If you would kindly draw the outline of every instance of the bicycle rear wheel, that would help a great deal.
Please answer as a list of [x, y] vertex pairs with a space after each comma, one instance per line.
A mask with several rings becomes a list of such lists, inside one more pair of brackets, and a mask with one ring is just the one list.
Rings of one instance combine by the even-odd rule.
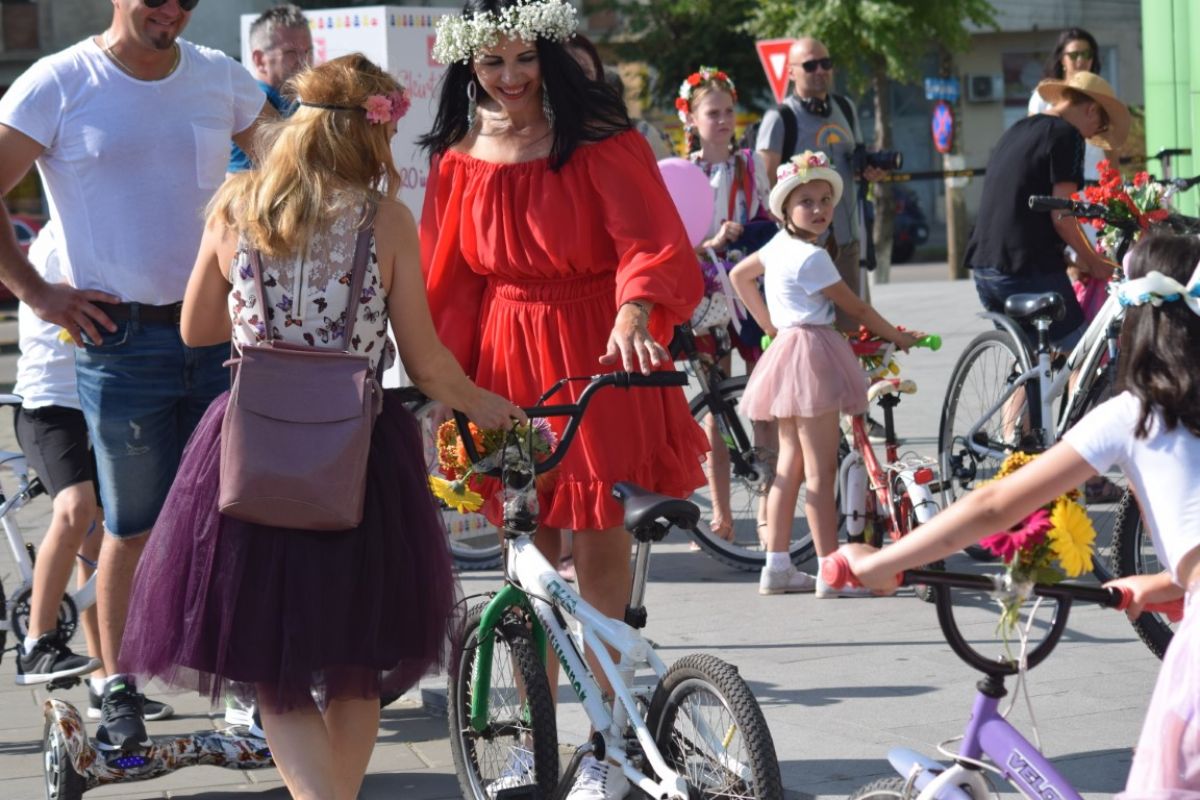
[[[1127, 491], [1118, 506], [1112, 549], [1112, 565], [1114, 573], [1119, 577], [1156, 574], [1163, 569], [1132, 492]], [[1163, 615], [1151, 613], [1143, 613], [1132, 623], [1139, 636], [1157, 657], [1162, 658], [1174, 635], [1175, 626]]]
[[[1022, 372], [1022, 347], [1007, 331], [995, 330], [983, 333], [970, 342], [954, 367], [943, 406], [939, 428], [938, 461], [947, 506], [966, 495], [978, 484], [994, 477], [1006, 455], [1017, 448], [1029, 424], [1028, 405], [1022, 392], [1017, 393], [1006, 403], [985, 419], [985, 414], [995, 405]], [[991, 555], [977, 546], [965, 548], [970, 556], [988, 561]]]
[[770, 733], [754, 696], [734, 667], [710, 655], [692, 654], [675, 663], [663, 677], [655, 691], [647, 716], [647, 724], [658, 748], [668, 765], [681, 774], [689, 784], [691, 800], [703, 798], [756, 798], [760, 800], [782, 800], [783, 794], [778, 762]]
[[463, 796], [469, 800], [492, 800], [498, 791], [533, 786], [536, 798], [550, 798], [558, 781], [559, 767], [555, 711], [544, 665], [535, 652], [528, 623], [523, 614], [511, 608], [495, 629], [487, 726], [482, 732], [475, 730], [470, 719], [480, 621], [486, 603], [479, 603], [468, 612], [456, 665], [452, 665], [448, 695], [448, 722], [452, 755]]
[[[697, 543], [709, 556], [726, 565], [745, 571], [761, 570], [766, 560], [765, 548], [760, 537], [759, 519], [765, 519], [765, 507], [760, 511], [774, 476], [777, 445], [774, 441], [761, 441], [767, 437], [761, 431], [756, 442], [753, 423], [739, 412], [739, 405], [749, 376], [738, 376], [722, 381], [717, 388], [721, 403], [730, 410], [717, 423], [731, 455], [728, 471], [730, 494], [729, 512], [733, 527], [731, 541], [721, 538], [709, 525], [715, 511], [711, 489], [705, 486], [689, 499], [701, 508], [701, 519], [693, 534]], [[798, 566], [814, 556], [811, 534], [803, 514], [803, 489], [793, 522], [790, 555], [792, 562]], [[690, 410], [697, 423], [707, 432], [713, 414], [706, 395], [700, 394], [690, 400]], [[705, 465], [711, 480], [713, 463], [711, 456]], [[740, 456], [741, 466], [736, 463], [735, 453]]]

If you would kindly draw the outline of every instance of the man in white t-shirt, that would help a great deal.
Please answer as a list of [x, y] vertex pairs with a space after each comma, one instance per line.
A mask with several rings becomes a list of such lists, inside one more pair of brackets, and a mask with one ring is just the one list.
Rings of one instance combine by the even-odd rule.
[[95, 452], [108, 534], [101, 549], [98, 579], [98, 609], [104, 665], [109, 675], [96, 739], [99, 747], [131, 751], [147, 745], [141, 696], [130, 678], [119, 673], [118, 660], [132, 578], [145, 543], [172, 480], [185, 442], [211, 400], [229, 385], [223, 362], [229, 347], [189, 348], [183, 345], [178, 326], [181, 302], [202, 233], [204, 207], [224, 177], [230, 138], [248, 148], [258, 115], [271, 113], [259, 87], [242, 66], [223, 54], [178, 39], [199, 0], [113, 0], [113, 19], [108, 30], [37, 62], [0, 99], [0, 192], [7, 193], [36, 163], [58, 228], [65, 283], [50, 284], [41, 278], [15, 245], [5, 211], [0, 206], [0, 279], [41, 318], [63, 327], [79, 346], [76, 361], [79, 397]]

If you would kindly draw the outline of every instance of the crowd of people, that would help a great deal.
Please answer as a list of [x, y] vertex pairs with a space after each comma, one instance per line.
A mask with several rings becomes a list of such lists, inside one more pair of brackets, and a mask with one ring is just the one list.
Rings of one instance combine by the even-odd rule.
[[[129, 752], [148, 746], [145, 722], [172, 712], [138, 690], [147, 678], [254, 705], [281, 776], [294, 798], [356, 798], [379, 730], [379, 695], [403, 690], [443, 662], [458, 594], [444, 530], [427, 484], [419, 428], [394, 392], [383, 390], [370, 434], [361, 518], [334, 533], [251, 521], [220, 510], [224, 468], [251, 461], [251, 453], [226, 452], [231, 358], [264, 344], [301, 348], [322, 344], [360, 356], [375, 375], [396, 356], [420, 390], [490, 430], [525, 420], [522, 409], [563, 376], [671, 369], [667, 343], [712, 285], [730, 285], [737, 298], [730, 330], [697, 333], [731, 336], [751, 375], [742, 402], [759, 442], [778, 452], [774, 478], [757, 520], [766, 557], [758, 592], [843, 596], [890, 590], [896, 570], [938, 559], [1117, 463], [1130, 475], [1148, 523], [1168, 554], [1168, 572], [1128, 579], [1135, 606], [1181, 595], [1199, 579], [1200, 395], [1193, 344], [1200, 335], [1200, 245], [1178, 237], [1146, 237], [1130, 261], [1121, 395], [1097, 409], [1035, 465], [975, 493], [896, 546], [849, 551], [866, 590], [836, 589], [792, 566], [787, 550], [800, 487], [820, 561], [837, 549], [835, 490], [841, 417], [866, 413], [866, 378], [842, 333], [859, 325], [907, 350], [917, 340], [872, 309], [862, 274], [858, 186], [883, 174], [854, 164], [863, 137], [854, 102], [833, 91], [833, 58], [818, 39], [798, 38], [787, 57], [792, 92], [763, 118], [753, 149], [735, 145], [733, 77], [706, 65], [684, 78], [676, 105], [688, 136], [688, 156], [710, 180], [715, 212], [699, 243], [690, 241], [656, 165], [654, 132], [634, 123], [593, 46], [576, 32], [576, 10], [561, 0], [472, 0], [440, 24], [432, 55], [445, 66], [432, 127], [419, 141], [431, 161], [420, 218], [400, 202], [390, 142], [410, 102], [398, 80], [359, 54], [312, 66], [309, 26], [294, 5], [269, 9], [250, 27], [251, 68], [181, 38], [198, 0], [116, 0], [106, 31], [38, 62], [0, 99], [0, 190], [7, 191], [35, 164], [43, 178], [53, 218], [27, 259], [8, 238], [0, 239], [0, 277], [22, 300], [17, 438], [53, 497], [53, 514], [37, 564], [28, 636], [19, 644], [19, 683], [87, 674], [98, 748]], [[1029, 194], [1071, 195], [1082, 186], [1093, 150], [1121, 147], [1130, 113], [1095, 72], [1097, 42], [1083, 30], [1065, 31], [1029, 112], [998, 140], [967, 255], [984, 307], [996, 309], [1014, 292], [1057, 290], [1069, 307], [1051, 335], [1061, 349], [1078, 338], [1082, 321], [1062, 253], [1071, 248], [1075, 272], [1106, 281], [1112, 270], [1071, 220], [1028, 210]], [[733, 536], [724, 442], [693, 422], [681, 389], [599, 395], [569, 454], [539, 488], [538, 548], [556, 557], [570, 553], [583, 598], [619, 619], [629, 590], [631, 543], [611, 488], [620, 480], [684, 498], [708, 482], [714, 533]], [[1192, 709], [1200, 672], [1193, 612], [1167, 655], [1125, 797], [1161, 797], [1181, 788], [1200, 790], [1200, 750]], [[76, 655], [56, 629], [56, 608], [77, 553], [99, 573], [96, 615], [83, 617], [89, 656]], [[621, 769], [588, 755], [575, 778], [571, 800], [623, 798], [630, 788]], [[484, 513], [498, 523], [501, 495], [488, 485]], [[518, 756], [506, 768], [518, 777], [531, 766]]]

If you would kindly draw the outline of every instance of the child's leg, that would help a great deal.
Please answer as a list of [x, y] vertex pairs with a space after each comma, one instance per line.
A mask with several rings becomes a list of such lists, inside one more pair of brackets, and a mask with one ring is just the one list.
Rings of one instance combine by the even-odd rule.
[[767, 497], [767, 516], [766, 545], [768, 553], [785, 553], [789, 550], [792, 525], [800, 487], [805, 482], [805, 457], [798, 431], [798, 418], [778, 419], [778, 435], [779, 449], [775, 477]]
[[87, 531], [96, 517], [97, 509], [92, 481], [84, 481], [63, 488], [54, 498], [51, 522], [38, 553], [34, 574], [34, 590], [31, 605], [29, 637], [36, 638], [55, 629], [59, 606], [73, 566]]
[[795, 418], [796, 435], [803, 458], [803, 472], [807, 477], [805, 515], [812, 531], [818, 557], [830, 556], [837, 548], [837, 527], [836, 488], [838, 461], [837, 457], [840, 434], [837, 411], [817, 417]]
[[[81, 559], [77, 569], [77, 586], [82, 588], [93, 575], [99, 556], [100, 545], [103, 540], [103, 515], [100, 511], [96, 515], [93, 528], [87, 532], [79, 552]], [[96, 609], [94, 603], [80, 613], [80, 621], [86, 641], [88, 653], [97, 658], [102, 658]], [[105, 674], [102, 666], [92, 673], [92, 677], [103, 678]]]

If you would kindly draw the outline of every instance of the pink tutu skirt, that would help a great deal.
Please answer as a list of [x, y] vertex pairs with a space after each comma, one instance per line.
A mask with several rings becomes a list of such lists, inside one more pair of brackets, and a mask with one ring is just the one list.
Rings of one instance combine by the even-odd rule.
[[1115, 796], [1117, 800], [1200, 800], [1200, 590], [1200, 586], [1192, 585], [1186, 598], [1184, 618], [1165, 655], [1135, 753], [1125, 792]]
[[752, 372], [740, 403], [743, 413], [752, 420], [767, 420], [796, 417], [817, 417], [836, 411], [853, 416], [866, 411], [867, 376], [844, 336], [830, 326], [806, 325], [781, 329]]

